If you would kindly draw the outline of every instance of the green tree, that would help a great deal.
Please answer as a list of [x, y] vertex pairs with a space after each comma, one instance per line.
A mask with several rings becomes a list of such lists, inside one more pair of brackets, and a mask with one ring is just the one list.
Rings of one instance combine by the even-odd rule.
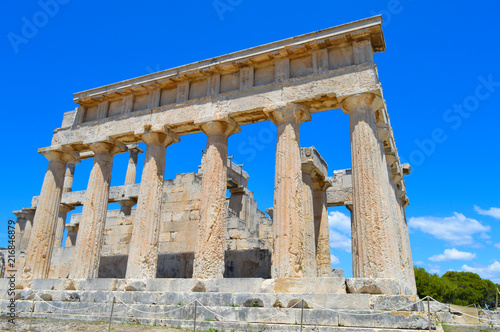
[[495, 303], [496, 290], [500, 285], [494, 283], [489, 280], [483, 279], [477, 274], [469, 272], [464, 272], [448, 271], [441, 278], [436, 274], [430, 274], [421, 267], [414, 267], [418, 296], [422, 298], [426, 296], [430, 296], [435, 299], [441, 302], [462, 305], [467, 305], [476, 304], [482, 307], [488, 306], [493, 307]]

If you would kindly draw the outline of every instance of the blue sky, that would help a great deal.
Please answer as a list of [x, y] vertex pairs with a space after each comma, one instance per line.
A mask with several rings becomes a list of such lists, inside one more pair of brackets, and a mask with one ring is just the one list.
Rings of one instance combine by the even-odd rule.
[[[451, 4], [414, 0], [356, 1], [277, 1], [241, 0], [108, 2], [65, 0], [2, 2], [0, 25], [1, 82], [0, 105], [3, 120], [4, 150], [0, 170], [2, 185], [0, 191], [0, 245], [6, 246], [7, 221], [15, 216], [10, 212], [29, 206], [32, 197], [39, 194], [47, 163], [44, 157], [36, 153], [38, 148], [50, 145], [52, 130], [60, 126], [64, 112], [74, 109], [73, 93], [138, 76], [379, 14], [383, 15], [387, 51], [375, 55], [400, 156], [412, 165], [413, 173], [405, 178], [411, 205], [406, 209], [415, 264], [440, 275], [450, 269], [472, 271], [500, 283], [500, 152], [500, 72], [499, 3], [495, 1], [455, 1]], [[254, 191], [260, 210], [272, 206], [275, 142], [275, 127], [269, 121], [243, 127], [242, 132], [229, 138], [229, 154], [251, 174], [249, 188]], [[301, 146], [316, 146], [329, 165], [329, 172], [350, 167], [350, 154], [348, 117], [338, 110], [313, 115], [312, 121], [301, 125]], [[167, 149], [166, 178], [172, 178], [177, 173], [196, 171], [205, 145], [204, 134], [182, 136], [182, 143], [173, 145]], [[340, 208], [330, 210], [331, 231], [335, 266], [344, 269], [346, 276], [352, 275], [349, 248], [349, 211]], [[74, 190], [85, 190], [92, 162], [87, 159], [76, 167]], [[112, 185], [123, 185], [127, 158], [126, 154], [115, 157]]]

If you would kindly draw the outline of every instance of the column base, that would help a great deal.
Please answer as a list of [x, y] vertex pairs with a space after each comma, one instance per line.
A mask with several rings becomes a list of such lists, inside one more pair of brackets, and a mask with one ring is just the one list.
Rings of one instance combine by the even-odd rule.
[[384, 278], [350, 278], [346, 280], [347, 293], [351, 293], [362, 294], [360, 293], [373, 294], [400, 295], [400, 294], [411, 295], [415, 295], [410, 290], [406, 284], [396, 279]]

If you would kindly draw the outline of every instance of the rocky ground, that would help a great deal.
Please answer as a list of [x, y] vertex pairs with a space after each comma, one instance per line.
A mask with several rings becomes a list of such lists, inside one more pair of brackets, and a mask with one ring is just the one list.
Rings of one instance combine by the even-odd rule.
[[[67, 332], [72, 331], [103, 332], [108, 331], [108, 322], [92, 322], [72, 321], [60, 320], [38, 319], [33, 319], [31, 331], [29, 328], [29, 319], [25, 318], [15, 318], [16, 325], [10, 324], [4, 316], [0, 320], [0, 331], [10, 331], [23, 332], [27, 331], [46, 332]], [[178, 332], [187, 332], [188, 330], [178, 328], [156, 327], [130, 324], [112, 323], [111, 328], [112, 331], [128, 332], [147, 331]]]

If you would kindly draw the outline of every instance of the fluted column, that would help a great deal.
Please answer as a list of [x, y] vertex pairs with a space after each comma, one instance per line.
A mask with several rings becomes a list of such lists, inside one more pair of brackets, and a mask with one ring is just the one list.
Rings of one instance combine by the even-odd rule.
[[103, 233], [105, 225], [113, 160], [114, 155], [127, 149], [124, 145], [114, 140], [110, 139], [109, 140], [90, 144], [89, 147], [95, 153], [94, 158], [93, 167], [90, 175], [83, 207], [78, 236], [74, 253], [73, 262], [70, 273], [70, 277], [75, 278], [97, 278], [102, 247]]
[[36, 209], [36, 208], [31, 207], [29, 208], [25, 208], [22, 210], [26, 212], [26, 222], [22, 238], [20, 244], [19, 249], [27, 249], [29, 244], [29, 239], [30, 239], [33, 226], [33, 222]]
[[63, 193], [67, 192], [71, 192], [73, 184], [75, 167], [77, 162], [80, 162], [78, 161], [74, 161], [76, 162], [68, 163], [65, 174], [63, 189]]
[[327, 199], [326, 190], [331, 184], [327, 181], [323, 181], [319, 180], [317, 181], [313, 181], [313, 194], [314, 216], [315, 233], [316, 255], [316, 260], [318, 275], [320, 277], [324, 277], [331, 276], [332, 269], [331, 264], [331, 257], [330, 246], [329, 229], [328, 218]]
[[313, 192], [311, 174], [312, 169], [308, 169], [307, 165], [302, 165], [302, 176], [304, 184], [303, 195], [303, 211], [304, 233], [304, 253], [305, 257], [303, 266], [304, 270], [304, 277], [317, 277], [317, 271], [315, 235], [314, 203], [313, 202]]
[[381, 105], [381, 98], [373, 94], [365, 93], [347, 97], [342, 103], [342, 110], [350, 116], [351, 149], [353, 194], [353, 220], [352, 224], [353, 250], [353, 276], [363, 278], [390, 278], [397, 279], [399, 266], [396, 257], [397, 248], [393, 245], [394, 227], [391, 218], [389, 199], [386, 195], [386, 184], [383, 174], [386, 170], [381, 157], [382, 152], [378, 139], [375, 112]]
[[125, 180], [125, 185], [134, 184], [135, 184], [136, 180], [137, 165], [138, 155], [139, 154], [143, 152], [143, 150], [139, 148], [137, 144], [135, 144], [128, 147], [129, 155], [128, 165], [127, 168]]
[[15, 211], [11, 212], [16, 216], [16, 222], [14, 232], [14, 246], [16, 249], [20, 249], [20, 248], [22, 241], [26, 224], [26, 212], [22, 210], [17, 210], [19, 211]]
[[68, 232], [65, 245], [67, 247], [71, 247], [76, 245], [77, 234], [78, 232], [79, 224], [69, 224], [71, 225], [66, 225], [66, 230], [67, 228]]
[[224, 258], [226, 246], [225, 233], [226, 203], [227, 177], [227, 147], [228, 137], [232, 134], [241, 130], [235, 121], [230, 118], [222, 120], [210, 121], [200, 124], [202, 130], [207, 136], [206, 153], [202, 162], [202, 168], [203, 172], [200, 211], [200, 217], [193, 269], [193, 278], [200, 278], [204, 279], [213, 278], [223, 278], [225, 269]]
[[58, 149], [45, 148], [39, 150], [49, 161], [33, 222], [33, 226], [25, 259], [21, 271], [22, 279], [43, 278], [47, 278], [49, 270], [55, 232], [61, 199], [66, 166], [68, 162], [77, 158], [75, 154]]
[[57, 224], [55, 234], [54, 243], [54, 247], [61, 247], [62, 245], [63, 238], [65, 227], [67, 217], [67, 213], [75, 208], [71, 206], [66, 204], [61, 204], [59, 211]]
[[142, 134], [142, 139], [147, 145], [145, 160], [135, 216], [133, 223], [132, 233], [126, 274], [126, 278], [142, 279], [155, 278], [157, 270], [159, 236], [161, 216], [161, 209], [163, 192], [166, 149], [170, 144], [180, 141], [179, 137], [173, 132], [162, 126], [161, 128], [155, 128]]
[[303, 211], [303, 187], [300, 152], [300, 138], [299, 127], [302, 122], [310, 120], [310, 112], [300, 104], [290, 104], [280, 108], [266, 111], [270, 120], [277, 125], [277, 136], [275, 178], [274, 204], [273, 219], [274, 241], [272, 259], [272, 272], [273, 278], [294, 277], [304, 277], [306, 274], [304, 270], [305, 264], [305, 252], [304, 237], [305, 229]]

